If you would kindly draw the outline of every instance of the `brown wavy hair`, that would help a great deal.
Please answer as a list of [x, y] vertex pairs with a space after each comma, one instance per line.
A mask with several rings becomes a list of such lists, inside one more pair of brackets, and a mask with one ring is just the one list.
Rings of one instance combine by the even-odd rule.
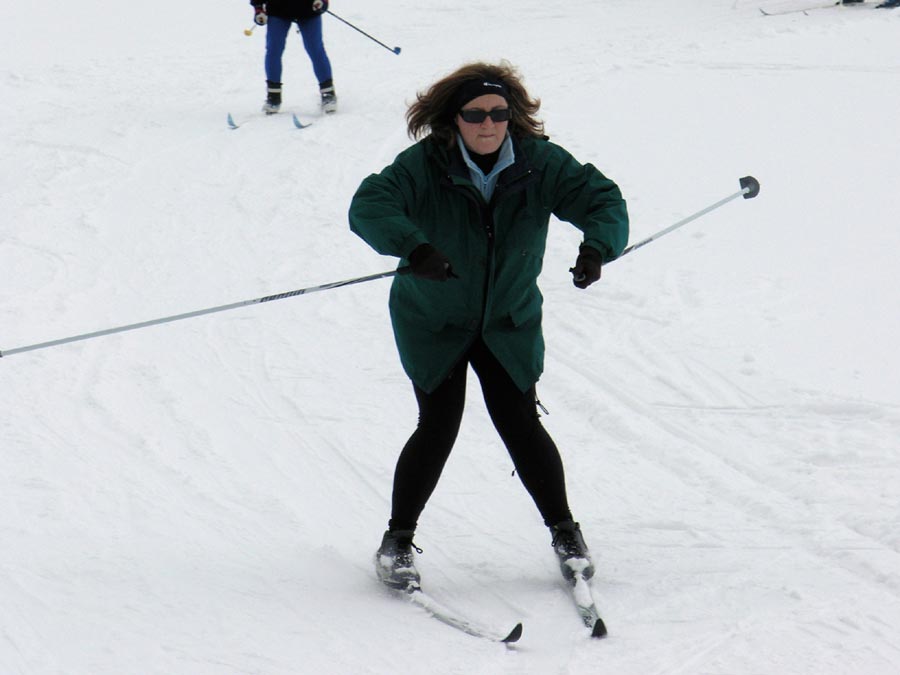
[[415, 140], [430, 134], [438, 142], [451, 148], [456, 142], [457, 127], [455, 119], [458, 111], [453, 104], [462, 85], [472, 80], [479, 79], [503, 82], [509, 94], [508, 103], [512, 112], [508, 133], [519, 139], [530, 136], [543, 136], [545, 126], [536, 116], [540, 106], [540, 99], [531, 98], [524, 86], [516, 69], [508, 62], [502, 61], [496, 65], [480, 62], [468, 63], [430, 86], [427, 91], [417, 93], [415, 102], [410, 105], [406, 115], [409, 136]]

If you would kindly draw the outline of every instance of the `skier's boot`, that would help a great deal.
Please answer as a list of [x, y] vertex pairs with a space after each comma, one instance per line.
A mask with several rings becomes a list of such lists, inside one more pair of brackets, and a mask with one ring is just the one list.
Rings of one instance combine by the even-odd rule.
[[282, 83], [270, 81], [267, 80], [267, 98], [262, 107], [262, 111], [267, 114], [274, 114], [280, 111], [282, 100]]
[[885, 0], [875, 7], [877, 8], [895, 8], [900, 7], [900, 0]]
[[384, 584], [392, 588], [405, 590], [419, 587], [420, 577], [413, 562], [413, 550], [422, 553], [412, 542], [414, 534], [412, 530], [389, 530], [384, 533], [381, 545], [375, 555], [374, 559], [377, 576]]
[[321, 105], [323, 112], [330, 114], [337, 111], [337, 99], [332, 80], [328, 80], [320, 84]]
[[589, 552], [580, 529], [580, 525], [572, 520], [566, 520], [558, 523], [550, 528], [552, 536], [552, 546], [559, 560], [561, 572], [567, 581], [574, 583], [576, 573], [582, 574], [585, 579], [590, 579], [594, 574], [594, 569]]

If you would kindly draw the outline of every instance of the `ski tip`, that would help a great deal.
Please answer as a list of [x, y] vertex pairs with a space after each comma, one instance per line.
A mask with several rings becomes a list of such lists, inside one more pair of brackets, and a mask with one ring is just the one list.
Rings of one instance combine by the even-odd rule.
[[234, 121], [232, 116], [230, 112], [227, 115], [227, 122], [228, 126], [232, 129], [237, 129], [239, 125], [237, 125]]
[[598, 618], [594, 624], [591, 634], [591, 638], [603, 638], [607, 636], [607, 630], [602, 618]]
[[744, 193], [743, 195], [744, 199], [751, 199], [757, 196], [760, 191], [760, 185], [757, 179], [752, 176], [746, 176], [740, 179], [740, 185]]
[[292, 114], [292, 119], [295, 127], [299, 129], [303, 129], [309, 127], [312, 123], [303, 124], [299, 119], [296, 114]]
[[518, 623], [506, 637], [501, 640], [501, 642], [509, 644], [516, 642], [520, 639], [523, 631], [523, 627], [522, 623]]

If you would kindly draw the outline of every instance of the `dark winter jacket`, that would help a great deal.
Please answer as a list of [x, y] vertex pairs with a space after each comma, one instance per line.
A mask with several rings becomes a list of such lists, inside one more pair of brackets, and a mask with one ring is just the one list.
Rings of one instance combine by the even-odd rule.
[[457, 148], [447, 149], [429, 137], [402, 152], [388, 168], [365, 179], [352, 200], [349, 215], [351, 229], [381, 254], [400, 257], [400, 266], [408, 265], [407, 256], [421, 243], [430, 243], [448, 258], [457, 277], [441, 283], [405, 275], [394, 277], [390, 298], [390, 310], [395, 337], [404, 369], [415, 384], [428, 393], [437, 388], [479, 335], [523, 392], [537, 381], [543, 369], [544, 345], [541, 326], [542, 297], [538, 286], [551, 213], [584, 232], [584, 243], [600, 252], [605, 263], [620, 255], [628, 240], [628, 220], [625, 202], [617, 185], [591, 165], [581, 165], [567, 151], [545, 139], [529, 138], [514, 143], [515, 163], [502, 172], [490, 204], [477, 192]]
[[322, 13], [328, 8], [328, 1], [324, 0], [324, 5], [322, 9], [318, 11], [312, 10], [313, 0], [251, 0], [249, 3], [255, 7], [264, 6], [267, 15], [290, 20], [294, 20], [307, 19]]

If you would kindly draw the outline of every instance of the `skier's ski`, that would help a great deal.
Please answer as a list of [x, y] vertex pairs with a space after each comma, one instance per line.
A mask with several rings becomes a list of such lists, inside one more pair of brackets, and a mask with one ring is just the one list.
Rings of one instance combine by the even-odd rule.
[[797, 13], [801, 13], [805, 14], [811, 11], [834, 8], [838, 7], [843, 8], [873, 8], [877, 6], [873, 3], [868, 3], [864, 2], [845, 5], [839, 0], [835, 1], [833, 0], [830, 2], [811, 6], [801, 7], [797, 7], [781, 10], [767, 10], [759, 8], [761, 13], [766, 16], [777, 16]]
[[572, 596], [577, 609], [585, 625], [591, 629], [591, 637], [598, 638], [606, 637], [607, 631], [605, 624], [599, 613], [589, 581], [580, 572], [576, 572], [575, 576], [570, 582], [572, 589]]
[[[230, 129], [235, 130], [259, 117], [256, 116], [249, 117], [237, 123], [230, 112], [227, 115], [227, 124]], [[304, 129], [310, 126], [313, 123], [303, 123], [294, 112], [292, 116], [293, 125], [299, 129]], [[268, 117], [275, 113], [264, 115]]]
[[521, 623], [517, 623], [515, 627], [506, 635], [481, 626], [449, 609], [431, 596], [423, 591], [418, 583], [412, 582], [404, 589], [396, 589], [397, 593], [404, 594], [410, 602], [426, 611], [431, 616], [441, 622], [474, 637], [509, 644], [516, 642], [521, 636], [523, 628]]
[[762, 14], [766, 16], [775, 16], [796, 13], [805, 13], [809, 11], [833, 7], [840, 4], [840, 0], [836, 2], [833, 0], [825, 4], [819, 4], [811, 6], [801, 7], [797, 7], [781, 10], [770, 10], [768, 11], [762, 8], [758, 8]]

